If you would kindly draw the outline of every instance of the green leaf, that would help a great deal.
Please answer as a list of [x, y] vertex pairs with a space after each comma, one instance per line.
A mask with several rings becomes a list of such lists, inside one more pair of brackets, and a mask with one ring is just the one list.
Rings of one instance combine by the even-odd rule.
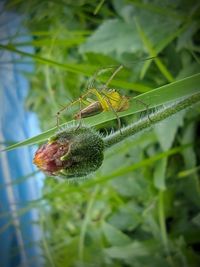
[[[131, 99], [130, 103], [130, 107], [127, 111], [119, 113], [118, 114], [119, 117], [122, 117], [139, 112], [147, 109], [146, 105], [150, 108], [176, 100], [180, 98], [188, 96], [199, 92], [200, 74], [196, 74], [187, 78], [163, 86], [146, 93], [140, 95], [136, 97]], [[26, 140], [10, 146], [6, 148], [7, 151], [26, 145], [32, 145], [38, 143], [43, 142], [56, 132], [57, 127], [55, 127], [34, 137], [30, 138]], [[117, 118], [113, 112], [104, 112], [100, 114], [83, 120], [86, 125], [95, 126], [109, 121]], [[71, 124], [73, 122], [71, 121], [60, 125], [60, 127], [65, 127]], [[146, 104], [141, 104], [141, 101]]]
[[180, 112], [176, 114], [175, 114], [169, 118], [168, 118], [161, 122], [156, 125], [155, 125], [154, 129], [158, 139], [161, 146], [164, 151], [168, 150], [172, 145], [177, 131], [179, 127], [183, 125], [183, 121], [185, 113], [185, 110], [184, 110]]
[[[136, 26], [141, 39], [150, 56], [153, 57], [154, 57], [158, 54], [157, 53], [152, 44], [150, 40], [147, 36], [146, 34], [137, 20], [135, 19]], [[169, 82], [170, 82], [174, 81], [174, 77], [173, 79], [172, 75], [159, 58], [155, 58], [155, 62], [160, 71], [165, 77]]]
[[[183, 151], [182, 153], [184, 160], [186, 168], [191, 168], [196, 166], [197, 160], [195, 153], [194, 147], [190, 147], [187, 151]], [[193, 139], [194, 141], [195, 135], [195, 131], [196, 125], [194, 123], [190, 123], [190, 124], [185, 126], [182, 140], [182, 144], [192, 142]]]
[[143, 257], [148, 256], [150, 252], [153, 248], [154, 251], [154, 246], [151, 247], [150, 245], [148, 246], [142, 242], [134, 241], [133, 243], [125, 246], [120, 246], [118, 247], [114, 246], [110, 248], [106, 249], [105, 248], [105, 253], [111, 257], [112, 258], [119, 259], [123, 259], [125, 260], [130, 259], [134, 261], [134, 258], [137, 257]]
[[126, 245], [130, 243], [131, 243], [131, 239], [126, 235], [115, 227], [108, 223], [104, 222], [102, 227], [103, 231], [104, 234], [106, 238], [110, 244], [110, 245], [115, 246], [121, 245]]
[[166, 189], [165, 178], [167, 162], [167, 158], [164, 158], [162, 159], [155, 164], [154, 179], [154, 183], [155, 187], [161, 190], [165, 190]]
[[128, 24], [123, 21], [119, 19], [111, 19], [113, 20], [108, 20], [101, 24], [99, 28], [89, 37], [85, 43], [80, 46], [80, 53], [92, 52], [106, 54], [106, 55], [114, 53], [120, 55], [123, 53], [129, 53], [127, 52], [135, 53], [142, 50], [142, 43], [139, 38], [136, 29], [135, 25]]
[[[199, 179], [198, 175], [195, 171], [194, 173], [191, 173], [190, 177], [187, 179], [182, 180], [182, 189], [185, 195], [187, 196], [188, 200], [192, 201], [193, 205], [197, 205], [197, 207], [200, 207], [200, 196]], [[182, 151], [182, 153], [186, 168], [190, 168], [195, 167], [197, 160], [194, 147], [192, 146], [186, 151]], [[182, 139], [182, 143], [191, 142], [195, 137], [195, 131], [196, 125], [193, 123], [189, 124], [185, 128], [184, 134]]]
[[7, 50], [11, 52], [16, 53], [24, 57], [32, 58], [33, 59], [37, 62], [44, 64], [48, 64], [49, 66], [53, 66], [58, 67], [67, 71], [78, 74], [84, 74], [87, 76], [88, 76], [93, 72], [90, 72], [86, 66], [83, 66], [76, 64], [65, 63], [65, 64], [59, 62], [55, 60], [53, 60], [39, 56], [26, 52], [17, 49], [12, 45], [6, 45], [0, 44], [0, 49]]
[[160, 153], [143, 160], [139, 162], [123, 168], [124, 167], [116, 169], [112, 172], [108, 174], [101, 176], [98, 179], [94, 180], [90, 180], [84, 183], [83, 187], [90, 187], [100, 183], [104, 183], [117, 177], [133, 172], [133, 171], [146, 166], [150, 165], [159, 160], [163, 158], [168, 157], [171, 155], [173, 155], [179, 153], [183, 150], [188, 148], [192, 144], [188, 144], [183, 146], [174, 148], [169, 150], [165, 152]]
[[192, 223], [198, 226], [199, 228], [200, 226], [200, 213], [199, 213], [192, 219]]
[[120, 206], [119, 207], [117, 211], [112, 213], [112, 215], [109, 219], [109, 223], [122, 230], [129, 229], [127, 230], [132, 230], [134, 229], [138, 226], [142, 219], [142, 217], [141, 219], [142, 209], [132, 201]]
[[[150, 40], [151, 44], [156, 48], [156, 52], [160, 52], [161, 50], [158, 51], [157, 47], [161, 46], [161, 42], [163, 43], [163, 39], [171, 40], [171, 36], [177, 31], [180, 24], [180, 22], [170, 17], [163, 16], [164, 9], [157, 7], [159, 11], [158, 14], [153, 15], [149, 12], [139, 10], [135, 10], [135, 7], [130, 5], [124, 5], [123, 1], [114, 1], [115, 8], [123, 20], [117, 19], [108, 20], [101, 24], [99, 28], [87, 39], [86, 43], [80, 46], [80, 53], [92, 52], [106, 54], [112, 54], [116, 53], [118, 56], [124, 53], [132, 53], [145, 52], [145, 47], [143, 46], [137, 31], [134, 21], [136, 14], [138, 19], [141, 23], [141, 25]], [[178, 13], [175, 14], [178, 16]], [[162, 31], [159, 29], [162, 28]], [[164, 48], [163, 44], [162, 48]]]

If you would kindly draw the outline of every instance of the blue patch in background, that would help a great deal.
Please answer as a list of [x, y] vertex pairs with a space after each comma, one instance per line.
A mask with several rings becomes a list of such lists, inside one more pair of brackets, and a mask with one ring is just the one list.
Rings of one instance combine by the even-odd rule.
[[[27, 266], [32, 267], [42, 266], [42, 252], [39, 244], [42, 234], [39, 223], [39, 211], [36, 203], [35, 208], [33, 201], [39, 199], [41, 195], [41, 189], [43, 185], [43, 174], [37, 173], [32, 161], [36, 147], [24, 147], [8, 152], [1, 152], [0, 157], [0, 266], [5, 267]], [[7, 142], [17, 141], [21, 141], [40, 133], [37, 118], [35, 114], [25, 110], [24, 104], [29, 88], [29, 84], [25, 74], [34, 70], [34, 64], [21, 64], [27, 60], [18, 55], [5, 50], [0, 50], [0, 134], [1, 150]], [[20, 17], [16, 14], [10, 13], [3, 11], [3, 1], [0, 4], [0, 44], [7, 44], [10, 42], [19, 42], [30, 41], [31, 39], [27, 32], [22, 26]], [[29, 47], [19, 47], [29, 53], [34, 53], [33, 48]]]

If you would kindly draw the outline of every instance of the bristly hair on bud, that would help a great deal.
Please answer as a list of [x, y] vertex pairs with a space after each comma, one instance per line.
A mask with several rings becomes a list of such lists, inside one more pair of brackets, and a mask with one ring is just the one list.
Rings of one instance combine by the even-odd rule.
[[69, 178], [85, 176], [97, 170], [101, 165], [103, 161], [104, 153], [104, 144], [103, 140], [99, 134], [90, 128], [84, 127], [71, 126], [65, 129], [60, 130], [53, 136], [49, 139], [47, 143], [43, 145], [36, 151], [35, 156], [33, 160], [34, 164], [46, 174], [52, 176], [56, 176], [65, 178]]
[[164, 108], [159, 109], [152, 114], [150, 120], [148, 115], [139, 121], [131, 123], [127, 126], [114, 132], [103, 138], [95, 131], [88, 127], [82, 127], [72, 126], [57, 132], [54, 136], [50, 138], [48, 142], [39, 148], [36, 152], [33, 162], [43, 171], [49, 175], [54, 176], [68, 178], [86, 176], [92, 172], [96, 171], [102, 165], [104, 154], [104, 150], [124, 140], [128, 137], [132, 136], [175, 114], [180, 111], [185, 109], [199, 102], [200, 102], [200, 93], [195, 93], [172, 104]]

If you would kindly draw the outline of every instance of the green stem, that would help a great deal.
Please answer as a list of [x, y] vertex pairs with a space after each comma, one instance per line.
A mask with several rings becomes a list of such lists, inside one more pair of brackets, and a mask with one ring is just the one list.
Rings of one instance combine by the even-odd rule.
[[45, 218], [42, 212], [40, 215], [41, 216], [40, 221], [40, 226], [42, 230], [42, 239], [41, 239], [43, 247], [45, 254], [46, 257], [50, 267], [56, 267], [56, 265], [54, 261], [53, 256], [50, 250], [50, 245], [46, 239], [45, 234]]
[[168, 254], [169, 254], [168, 241], [166, 227], [165, 220], [164, 203], [164, 191], [160, 190], [159, 193], [158, 209], [159, 219], [161, 234], [162, 241], [165, 249], [167, 253]]
[[189, 107], [194, 104], [200, 101], [200, 93], [198, 93], [190, 96], [178, 102], [176, 102], [165, 108], [163, 108], [144, 118], [135, 123], [132, 123], [126, 127], [122, 128], [121, 131], [117, 131], [112, 134], [111, 134], [104, 138], [104, 142], [105, 148], [107, 148], [122, 141], [126, 138], [131, 136], [143, 130], [148, 128], [161, 121], [184, 109]]
[[79, 258], [81, 262], [81, 266], [84, 266], [84, 245], [85, 237], [88, 225], [90, 221], [91, 215], [91, 213], [95, 199], [99, 189], [99, 186], [96, 186], [94, 189], [94, 190], [88, 203], [87, 209], [86, 209], [84, 221], [83, 221], [80, 234], [79, 245], [78, 250]]
[[4, 44], [0, 44], [0, 50], [3, 49], [21, 55], [21, 56], [31, 58], [37, 62], [45, 64], [47, 64], [50, 66], [59, 67], [63, 69], [72, 73], [81, 74], [85, 74], [83, 75], [89, 76], [91, 73], [82, 68], [76, 64], [66, 64], [68, 63], [63, 64], [56, 61], [38, 56], [37, 56], [34, 54], [33, 54], [16, 49], [13, 45], [9, 44], [5, 45]]
[[[152, 57], [156, 57], [157, 55], [157, 53], [147, 36], [140, 25], [138, 20], [136, 19], [135, 18], [135, 22], [137, 30], [142, 41], [144, 45], [148, 51], [149, 55]], [[174, 78], [170, 72], [165, 66], [159, 58], [155, 58], [155, 62], [157, 66], [160, 71], [168, 81], [169, 82], [173, 82], [174, 80]]]
[[171, 267], [175, 267], [175, 265], [173, 261], [173, 259], [170, 253], [170, 249], [168, 239], [166, 225], [165, 213], [164, 196], [165, 192], [162, 190], [160, 190], [158, 196], [158, 214], [160, 227], [161, 235], [162, 242], [164, 247], [167, 258], [166, 258], [168, 262]]

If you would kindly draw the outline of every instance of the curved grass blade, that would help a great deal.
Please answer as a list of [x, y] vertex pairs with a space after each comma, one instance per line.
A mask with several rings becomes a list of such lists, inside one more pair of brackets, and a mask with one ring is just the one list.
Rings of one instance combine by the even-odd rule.
[[[118, 113], [119, 117], [122, 117], [140, 112], [147, 108], [134, 100], [139, 100], [145, 103], [150, 108], [169, 103], [169, 102], [178, 100], [183, 97], [186, 97], [199, 92], [200, 90], [200, 73], [199, 73], [183, 79], [163, 86], [146, 93], [140, 95], [134, 98], [130, 102], [130, 108], [124, 112]], [[28, 145], [32, 145], [38, 143], [44, 142], [46, 140], [56, 132], [57, 127], [55, 127], [38, 135], [7, 147], [5, 150], [7, 151], [23, 146]], [[96, 126], [114, 119], [116, 119], [115, 115], [111, 112], [104, 112], [100, 114], [89, 118], [83, 119], [85, 124], [91, 126]], [[65, 127], [71, 124], [74, 121], [70, 121], [60, 125], [60, 127]]]

